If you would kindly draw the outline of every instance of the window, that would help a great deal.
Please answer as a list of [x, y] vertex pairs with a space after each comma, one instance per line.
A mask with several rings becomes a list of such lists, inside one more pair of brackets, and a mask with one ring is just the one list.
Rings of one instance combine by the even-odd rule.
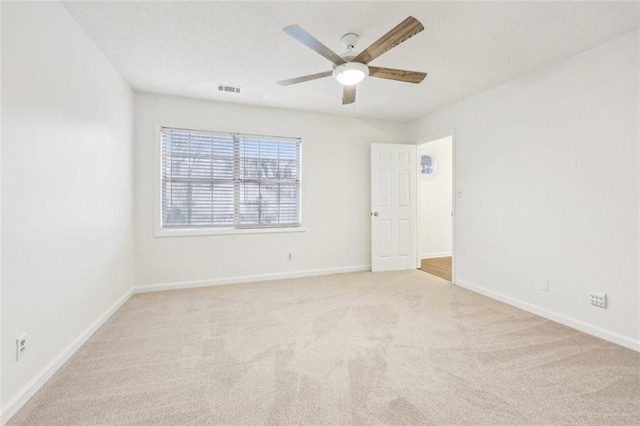
[[222, 229], [300, 227], [300, 139], [186, 130], [162, 127], [161, 132], [161, 226], [162, 230], [173, 229], [212, 228]]

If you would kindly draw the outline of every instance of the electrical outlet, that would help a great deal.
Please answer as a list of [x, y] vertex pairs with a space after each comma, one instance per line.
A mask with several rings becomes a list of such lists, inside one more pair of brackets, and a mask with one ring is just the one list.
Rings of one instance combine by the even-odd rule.
[[16, 339], [16, 361], [19, 361], [25, 354], [27, 350], [27, 341], [26, 339], [27, 335], [26, 333]]
[[293, 256], [292, 253], [288, 253], [288, 260], [291, 260], [289, 261], [293, 260]]
[[591, 295], [591, 304], [594, 306], [606, 309], [607, 307], [607, 298], [606, 293], [602, 292], [592, 292]]

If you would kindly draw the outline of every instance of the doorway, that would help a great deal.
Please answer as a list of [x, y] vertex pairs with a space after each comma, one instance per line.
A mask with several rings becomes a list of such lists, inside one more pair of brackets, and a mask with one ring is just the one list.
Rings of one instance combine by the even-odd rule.
[[454, 211], [453, 196], [454, 191], [453, 172], [453, 136], [449, 135], [418, 145], [418, 171], [417, 175], [418, 203], [418, 266], [421, 270], [449, 281], [453, 282], [453, 215]]

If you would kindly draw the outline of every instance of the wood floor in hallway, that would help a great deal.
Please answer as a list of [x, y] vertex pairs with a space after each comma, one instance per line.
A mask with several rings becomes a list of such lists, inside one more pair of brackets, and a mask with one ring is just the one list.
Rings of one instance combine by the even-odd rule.
[[426, 259], [422, 259], [421, 264], [421, 270], [444, 279], [451, 281], [452, 279], [452, 257], [451, 256], [447, 257], [436, 258]]

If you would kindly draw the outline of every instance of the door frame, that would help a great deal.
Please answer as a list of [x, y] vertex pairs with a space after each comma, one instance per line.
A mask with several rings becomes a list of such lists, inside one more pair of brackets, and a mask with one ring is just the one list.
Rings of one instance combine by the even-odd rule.
[[419, 245], [422, 230], [420, 217], [421, 218], [421, 177], [419, 173], [420, 167], [420, 153], [419, 147], [424, 144], [432, 142], [447, 137], [451, 137], [452, 143], [452, 186], [451, 190], [452, 194], [452, 244], [452, 277], [451, 282], [455, 285], [456, 273], [456, 225], [457, 217], [456, 210], [457, 200], [456, 191], [457, 187], [456, 178], [457, 171], [456, 162], [456, 141], [455, 128], [445, 131], [431, 134], [427, 137], [420, 138], [415, 144], [417, 152], [416, 159], [416, 187], [417, 213], [416, 227], [417, 231], [416, 256], [416, 267], [418, 270], [421, 266], [421, 252]]

